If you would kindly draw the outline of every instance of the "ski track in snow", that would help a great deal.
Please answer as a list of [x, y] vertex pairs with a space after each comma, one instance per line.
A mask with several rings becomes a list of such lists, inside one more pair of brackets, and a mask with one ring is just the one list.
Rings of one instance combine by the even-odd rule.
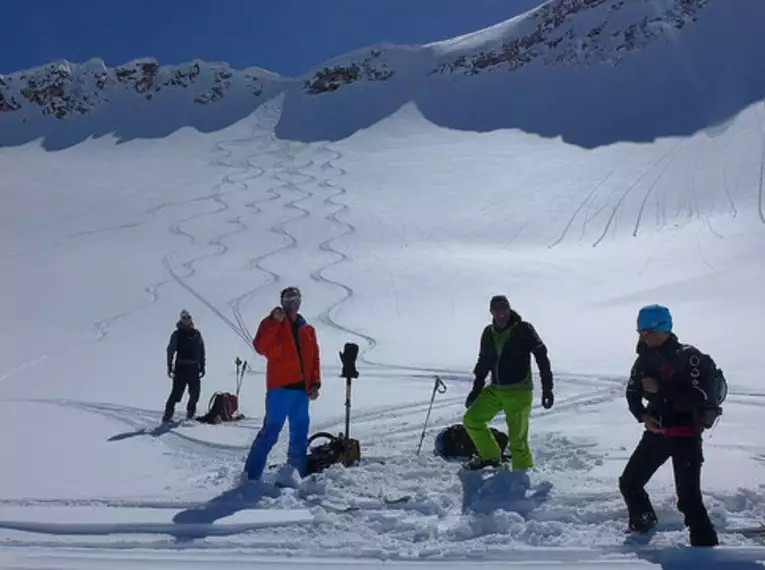
[[[247, 326], [241, 312], [243, 304], [250, 298], [264, 289], [282, 281], [282, 276], [278, 273], [268, 269], [262, 264], [266, 259], [288, 251], [297, 249], [299, 244], [297, 239], [287, 230], [286, 226], [311, 215], [310, 211], [298, 205], [302, 201], [308, 200], [313, 197], [313, 193], [302, 188], [303, 184], [311, 183], [316, 179], [312, 175], [302, 172], [301, 168], [290, 164], [296, 160], [296, 156], [290, 152], [288, 143], [283, 143], [278, 152], [283, 159], [278, 163], [271, 177], [280, 183], [266, 191], [272, 195], [262, 201], [280, 200], [284, 198], [284, 191], [298, 192], [302, 195], [284, 203], [281, 208], [293, 210], [297, 210], [299, 214], [280, 221], [269, 227], [268, 231], [285, 238], [287, 243], [272, 250], [252, 258], [248, 262], [248, 268], [258, 270], [270, 277], [270, 281], [246, 291], [227, 302], [248, 339], [252, 339], [252, 334]], [[302, 176], [307, 179], [302, 183], [285, 179], [285, 174]], [[259, 201], [249, 203], [256, 208]], [[307, 168], [310, 164], [302, 166]]]
[[[146, 210], [138, 221], [73, 233], [53, 244], [34, 251], [11, 254], [0, 257], [0, 261], [17, 257], [46, 253], [63, 246], [72, 240], [95, 237], [105, 233], [140, 228], [152, 222], [160, 212], [192, 204], [212, 201], [220, 206], [214, 210], [200, 212], [175, 220], [167, 229], [170, 234], [186, 238], [192, 246], [198, 241], [195, 237], [181, 228], [183, 223], [225, 211], [230, 209], [223, 196], [249, 190], [248, 182], [263, 175], [266, 169], [251, 164], [259, 155], [271, 153], [272, 149], [252, 151], [247, 161], [247, 168], [240, 174], [226, 174], [218, 184], [206, 195], [165, 202]], [[88, 335], [85, 340], [65, 343], [54, 352], [42, 355], [18, 366], [13, 370], [0, 376], [0, 381], [7, 379], [49, 358], [66, 353], [76, 348], [85, 346], [105, 340], [114, 324], [151, 307], [159, 301], [162, 288], [181, 279], [170, 267], [169, 259], [175, 252], [170, 252], [163, 257], [163, 264], [170, 270], [171, 278], [157, 281], [142, 287], [148, 299], [137, 305], [95, 321], [89, 332], [74, 336]], [[224, 232], [208, 240], [207, 245], [217, 248], [216, 251], [186, 260], [180, 264], [187, 272], [183, 279], [187, 279], [195, 273], [194, 264], [206, 258], [225, 254], [228, 250], [224, 238], [249, 230], [239, 216], [227, 221], [238, 228]], [[216, 143], [215, 149], [225, 155], [214, 160], [214, 164], [228, 168], [237, 168], [225, 162], [234, 152], [226, 146], [247, 143], [258, 143], [264, 132], [268, 134], [268, 126], [259, 121], [253, 128], [251, 137], [229, 139]], [[229, 323], [237, 331], [250, 336], [241, 322], [238, 327]], [[266, 136], [268, 142], [273, 141], [273, 136]], [[227, 186], [235, 189], [223, 191]], [[264, 105], [264, 112], [270, 107]]]
[[[600, 245], [607, 236], [609, 231], [615, 231], [619, 211], [625, 201], [645, 180], [652, 172], [656, 171], [656, 176], [648, 186], [637, 209], [631, 233], [632, 237], [637, 237], [647, 212], [649, 202], [653, 197], [656, 210], [656, 225], [660, 230], [667, 226], [667, 191], [674, 185], [668, 184], [662, 185], [658, 197], [655, 191], [659, 184], [672, 167], [681, 159], [683, 154], [690, 156], [689, 160], [698, 163], [700, 159], [698, 154], [683, 149], [690, 141], [681, 139], [649, 165], [633, 182], [623, 189], [616, 185], [608, 196], [604, 197], [600, 205], [596, 207], [597, 198], [603, 187], [623, 165], [613, 168], [599, 181], [576, 207], [563, 228], [559, 236], [548, 245], [548, 250], [562, 244], [570, 232], [578, 217], [583, 216], [579, 239], [584, 240], [587, 234], [588, 225], [610, 207], [611, 211], [597, 239], [592, 244], [593, 248]], [[714, 204], [710, 205], [707, 212], [702, 212], [697, 193], [695, 176], [687, 185], [689, 192], [686, 200], [677, 202], [676, 207], [675, 218], [679, 218], [682, 209], [687, 208], [687, 224], [702, 216], [709, 230], [716, 237], [721, 239], [725, 237], [715, 230], [710, 219], [715, 210]], [[734, 218], [739, 213], [729, 183], [727, 169], [725, 169], [722, 189], [729, 206], [729, 211]], [[763, 155], [760, 164], [759, 188], [761, 218], [765, 221], [762, 211], [762, 191], [765, 168], [765, 126], [762, 135]], [[699, 168], [699, 164], [695, 164], [689, 172], [696, 172]], [[740, 183], [737, 179], [737, 190]], [[610, 202], [616, 197], [615, 203]], [[761, 121], [757, 113], [756, 118]]]
[[[621, 195], [612, 208], [611, 213], [605, 225], [601, 234], [592, 245], [594, 247], [598, 246], [605, 238], [609, 230], [616, 221], [618, 211], [625, 200], [636, 187], [663, 161], [672, 155], [673, 152], [681, 145], [682, 141], [678, 141], [674, 146], [658, 159], [639, 176]], [[639, 225], [639, 220], [635, 230], [636, 232]], [[663, 170], [659, 175], [663, 174]], [[616, 229], [614, 225], [614, 230]]]

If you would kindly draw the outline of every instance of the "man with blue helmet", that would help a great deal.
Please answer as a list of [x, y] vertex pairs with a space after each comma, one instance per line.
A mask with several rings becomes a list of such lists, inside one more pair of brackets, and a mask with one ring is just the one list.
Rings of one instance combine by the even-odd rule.
[[714, 546], [718, 544], [718, 538], [702, 500], [700, 485], [700, 473], [703, 460], [700, 415], [702, 408], [709, 402], [707, 393], [717, 368], [712, 359], [691, 345], [681, 344], [674, 333], [671, 313], [667, 307], [660, 305], [648, 305], [640, 309], [637, 320], [639, 339], [636, 351], [638, 355], [633, 365], [626, 392], [629, 410], [639, 423], [645, 424], [645, 431], [619, 479], [620, 490], [628, 509], [630, 531], [643, 533], [651, 531], [656, 526], [657, 518], [644, 486], [668, 459], [672, 460], [679, 510], [684, 514], [684, 523], [689, 530], [691, 546]]

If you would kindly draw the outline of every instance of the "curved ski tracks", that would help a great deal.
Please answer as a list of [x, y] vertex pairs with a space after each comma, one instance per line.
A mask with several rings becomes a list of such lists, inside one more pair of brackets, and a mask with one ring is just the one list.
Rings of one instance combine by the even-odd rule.
[[271, 196], [261, 200], [249, 202], [256, 207], [259, 202], [282, 199], [283, 195], [279, 190], [289, 190], [302, 195], [285, 203], [282, 207], [286, 209], [299, 211], [298, 215], [281, 221], [269, 227], [268, 231], [285, 238], [286, 244], [252, 258], [248, 262], [248, 268], [258, 270], [270, 277], [270, 281], [247, 291], [228, 301], [228, 305], [235, 316], [248, 340], [248, 346], [251, 341], [252, 334], [247, 327], [241, 311], [242, 304], [257, 293], [277, 283], [282, 280], [282, 276], [278, 273], [268, 269], [263, 265], [264, 261], [269, 258], [298, 247], [298, 240], [288, 231], [287, 226], [311, 215], [310, 211], [300, 206], [300, 202], [308, 200], [314, 196], [312, 192], [301, 187], [302, 183], [297, 183], [283, 178], [280, 172], [288, 174], [307, 177], [306, 184], [315, 181], [315, 176], [301, 171], [300, 167], [288, 167], [290, 163], [296, 160], [296, 156], [289, 151], [290, 143], [284, 143], [279, 151], [284, 157], [276, 166], [272, 177], [281, 184], [266, 190]]
[[[317, 282], [339, 287], [343, 291], [343, 295], [340, 299], [329, 306], [319, 315], [319, 321], [338, 330], [348, 333], [364, 340], [368, 346], [368, 350], [373, 350], [377, 344], [377, 340], [370, 336], [344, 326], [338, 323], [332, 316], [333, 311], [355, 295], [353, 289], [345, 284], [330, 279], [324, 276], [324, 272], [333, 267], [350, 259], [346, 254], [334, 248], [332, 243], [336, 240], [354, 233], [357, 228], [350, 223], [341, 221], [338, 216], [349, 209], [347, 205], [336, 202], [335, 199], [347, 194], [347, 189], [341, 186], [333, 184], [330, 179], [326, 179], [318, 185], [323, 188], [334, 188], [335, 192], [324, 198], [324, 203], [335, 206], [336, 210], [325, 218], [344, 229], [340, 234], [327, 239], [319, 244], [319, 250], [333, 254], [337, 259], [326, 264], [319, 269], [310, 274], [310, 278]], [[320, 166], [324, 170], [331, 169], [338, 172], [338, 178], [346, 175], [346, 170], [333, 164], [333, 160], [329, 159]], [[339, 150], [332, 149], [328, 144], [323, 144], [321, 148], [326, 152], [333, 154], [336, 160], [340, 160], [343, 156]], [[367, 363], [362, 352], [360, 356], [362, 362]]]
[[[249, 182], [264, 175], [265, 169], [253, 164], [258, 156], [273, 152], [273, 148], [257, 148], [263, 145], [263, 133], [269, 130], [262, 125], [262, 120], [258, 120], [253, 128], [250, 136], [228, 139], [215, 143], [215, 149], [224, 155], [214, 160], [214, 164], [228, 168], [240, 168], [241, 172], [227, 174], [205, 195], [198, 195], [184, 199], [168, 201], [145, 210], [141, 219], [134, 222], [74, 233], [49, 246], [34, 251], [2, 256], [0, 260], [40, 253], [58, 248], [71, 240], [92, 237], [105, 233], [138, 228], [149, 224], [159, 213], [169, 209], [197, 203], [211, 202], [217, 205], [215, 209], [193, 214], [174, 221], [167, 229], [169, 234], [187, 239], [189, 245], [196, 245], [196, 237], [183, 229], [183, 224], [194, 219], [221, 213], [229, 209], [225, 195], [249, 190]], [[214, 247], [215, 251], [184, 260], [181, 264], [187, 275], [180, 275], [172, 267], [170, 259], [177, 251], [168, 252], [161, 260], [170, 277], [144, 286], [143, 291], [148, 296], [146, 301], [95, 321], [90, 329], [92, 337], [86, 340], [73, 342], [52, 353], [37, 358], [9, 373], [3, 375], [3, 380], [39, 362], [77, 347], [102, 341], [108, 336], [114, 324], [150, 307], [159, 301], [161, 288], [175, 281], [219, 314], [236, 333], [249, 345], [242, 323], [232, 323], [188, 284], [187, 279], [195, 273], [194, 264], [207, 258], [225, 254], [228, 248], [223, 241], [225, 238], [248, 229], [240, 215], [227, 222], [236, 225], [235, 229], [222, 233], [208, 240], [206, 245]], [[252, 145], [256, 143], [256, 149], [247, 159], [245, 168], [226, 162], [233, 154], [231, 147], [238, 145]], [[269, 104], [262, 106], [261, 114], [270, 112]], [[265, 144], [272, 144], [273, 136], [266, 136]]]
[[335, 190], [323, 200], [325, 204], [336, 206], [336, 210], [324, 218], [337, 225], [342, 226], [343, 230], [340, 234], [327, 239], [319, 244], [320, 250], [335, 255], [337, 259], [326, 264], [317, 270], [310, 274], [311, 279], [318, 282], [335, 286], [342, 289], [343, 294], [341, 298], [326, 308], [319, 316], [320, 322], [361, 339], [368, 346], [360, 350], [359, 361], [369, 367], [393, 371], [411, 371], [430, 374], [447, 374], [462, 375], [465, 371], [436, 367], [432, 368], [401, 365], [370, 360], [366, 355], [378, 346], [379, 340], [370, 335], [343, 325], [334, 318], [333, 312], [354, 296], [354, 290], [346, 284], [328, 278], [323, 274], [329, 269], [341, 263], [349, 261], [348, 255], [334, 247], [333, 242], [344, 237], [351, 235], [356, 231], [356, 227], [351, 223], [340, 220], [339, 216], [349, 210], [348, 205], [335, 201], [346, 194], [349, 190], [335, 181], [346, 175], [346, 170], [334, 164], [343, 158], [342, 152], [325, 143], [320, 148], [333, 156], [321, 165], [322, 170], [333, 170], [338, 173], [335, 177], [325, 179], [318, 186]]
[[[176, 233], [182, 232], [191, 239], [192, 245], [196, 241], [195, 237], [180, 229], [180, 224], [200, 217], [219, 213], [230, 208], [221, 195], [250, 190], [248, 182], [264, 176], [267, 172], [265, 168], [253, 164], [255, 157], [274, 153], [272, 136], [264, 135], [268, 130], [260, 119], [253, 128], [251, 136], [246, 138], [234, 139], [229, 144], [241, 143], [248, 144], [258, 143], [261, 148], [254, 152], [250, 151], [242, 166], [236, 166], [223, 161], [231, 157], [232, 151], [219, 142], [217, 148], [224, 151], [225, 155], [217, 160], [216, 164], [224, 167], [241, 169], [240, 175], [230, 174], [225, 175], [220, 183], [215, 186], [210, 198], [222, 204], [221, 208], [214, 211], [195, 214], [177, 222], [169, 231]], [[222, 240], [235, 234], [247, 231], [249, 227], [242, 221], [243, 215], [228, 221], [235, 223], [238, 227], [231, 231], [220, 234], [207, 241], [206, 245], [216, 247], [215, 251], [192, 257], [181, 264], [188, 272], [184, 275], [179, 275], [172, 266], [170, 259], [176, 252], [170, 252], [163, 257], [162, 262], [174, 281], [211, 310], [217, 316], [249, 347], [251, 338], [245, 322], [236, 306], [233, 307], [235, 323], [204, 296], [187, 282], [195, 272], [194, 265], [206, 259], [224, 255], [229, 249]], [[244, 206], [251, 208], [251, 216], [262, 212], [257, 205], [261, 200], [253, 200]], [[227, 185], [238, 185], [237, 189], [223, 193], [222, 188]], [[272, 195], [267, 200], [275, 199]]]

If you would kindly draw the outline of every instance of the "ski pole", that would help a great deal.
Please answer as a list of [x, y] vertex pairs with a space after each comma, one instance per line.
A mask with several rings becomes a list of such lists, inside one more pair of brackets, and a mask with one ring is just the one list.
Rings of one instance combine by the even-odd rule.
[[359, 374], [356, 368], [356, 359], [358, 355], [359, 349], [358, 345], [354, 343], [346, 343], [343, 352], [339, 353], [342, 365], [341, 375], [346, 379], [346, 395], [345, 404], [346, 412], [345, 416], [344, 457], [345, 466], [349, 464], [349, 439], [350, 421], [351, 399], [351, 390], [352, 378], [358, 378]]
[[[345, 406], [346, 410], [345, 421], [345, 437], [346, 443], [349, 439], [350, 421], [351, 397], [351, 378], [346, 378], [346, 393]], [[347, 451], [347, 445], [346, 447], [346, 453]]]
[[416, 455], [419, 456], [421, 448], [425, 435], [436, 393], [445, 393], [447, 389], [445, 385], [438, 375], [436, 375], [433, 390], [428, 409], [425, 422], [417, 449]]
[[239, 393], [240, 379], [240, 367], [242, 363], [241, 359], [237, 356], [235, 359], [236, 371], [237, 393], [237, 397]]
[[244, 376], [247, 368], [247, 361], [242, 362], [241, 374], [238, 374], [237, 378], [237, 382], [236, 395], [238, 399], [239, 397], [241, 388], [243, 381]]

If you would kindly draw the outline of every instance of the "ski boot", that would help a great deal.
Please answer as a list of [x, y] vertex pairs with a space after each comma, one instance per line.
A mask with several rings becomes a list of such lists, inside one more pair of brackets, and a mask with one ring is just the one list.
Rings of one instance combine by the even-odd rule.
[[631, 517], [629, 522], [628, 529], [629, 533], [648, 534], [654, 530], [658, 522], [656, 515], [651, 512], [647, 512], [635, 517]]
[[720, 545], [717, 533], [711, 525], [707, 526], [706, 525], [698, 528], [690, 528], [689, 531], [690, 545], [696, 547], [712, 547]]
[[462, 465], [463, 469], [470, 471], [478, 471], [487, 468], [499, 468], [501, 465], [501, 461], [498, 459], [493, 459], [483, 460], [480, 456], [474, 455], [470, 460], [466, 462]]

